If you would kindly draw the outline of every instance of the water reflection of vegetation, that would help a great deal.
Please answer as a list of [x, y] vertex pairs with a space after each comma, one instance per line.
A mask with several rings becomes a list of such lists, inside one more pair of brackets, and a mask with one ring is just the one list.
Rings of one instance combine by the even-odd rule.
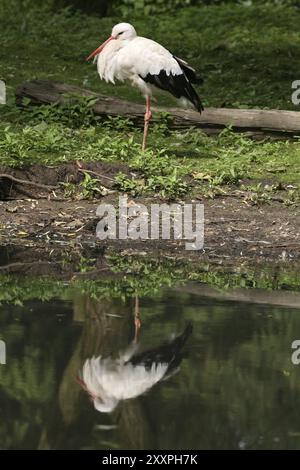
[[74, 276], [70, 282], [61, 281], [47, 277], [33, 278], [4, 275], [0, 276], [1, 283], [0, 302], [6, 302], [21, 305], [25, 300], [38, 299], [45, 301], [55, 298], [69, 298], [74, 291], [88, 294], [92, 298], [122, 298], [131, 297], [137, 294], [141, 296], [150, 295], [156, 293], [164, 286], [170, 287], [176, 284], [195, 281], [214, 286], [220, 289], [236, 288], [234, 287], [269, 289], [299, 290], [300, 278], [298, 270], [291, 265], [263, 266], [245, 266], [225, 268], [221, 266], [202, 263], [192, 265], [183, 260], [165, 259], [152, 259], [130, 256], [126, 257], [112, 256], [107, 259], [111, 275], [100, 276], [96, 279], [89, 280]]

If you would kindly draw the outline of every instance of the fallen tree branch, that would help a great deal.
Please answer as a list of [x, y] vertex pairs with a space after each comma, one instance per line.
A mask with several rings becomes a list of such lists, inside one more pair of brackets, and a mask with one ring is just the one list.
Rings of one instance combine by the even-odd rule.
[[263, 245], [266, 246], [272, 246], [272, 243], [264, 240], [251, 240], [241, 237], [238, 238], [234, 240], [238, 242], [244, 242], [252, 245], [259, 246]]
[[98, 173], [94, 171], [82, 168], [78, 168], [78, 171], [82, 173], [87, 173], [99, 177], [97, 178], [102, 178], [107, 179], [107, 180], [115, 183], [115, 179]]
[[0, 179], [2, 178], [9, 179], [9, 180], [19, 184], [28, 185], [34, 186], [39, 188], [51, 191], [60, 187], [58, 186], [54, 186], [46, 185], [27, 180], [20, 179], [8, 174], [0, 174]]
[[5, 270], [9, 270], [15, 268], [21, 268], [36, 265], [43, 265], [60, 264], [63, 262], [61, 261], [42, 261], [38, 260], [40, 261], [22, 262], [16, 262], [1, 266], [0, 267], [0, 271]]
[[[300, 134], [300, 113], [296, 111], [247, 109], [206, 108], [201, 115], [196, 111], [177, 108], [167, 108], [153, 107], [153, 111], [170, 112], [169, 127], [173, 129], [185, 129], [193, 126], [200, 128], [208, 134], [216, 134], [226, 127], [231, 126], [233, 131], [246, 133], [255, 138], [263, 138], [267, 136], [278, 138], [294, 137]], [[33, 105], [60, 103], [67, 101], [66, 94], [71, 93], [83, 96], [89, 96], [99, 98], [94, 107], [95, 114], [102, 118], [110, 116], [121, 116], [132, 119], [139, 126], [144, 126], [144, 105], [123, 100], [116, 97], [105, 96], [76, 86], [44, 80], [33, 80], [19, 85], [16, 92], [16, 103], [22, 107], [24, 98], [28, 98]]]
[[87, 277], [87, 278], [96, 274], [107, 271], [107, 272], [111, 272], [111, 269], [108, 267], [103, 267], [105, 268], [101, 268], [94, 270], [83, 272], [74, 272], [73, 275], [72, 279], [74, 280], [77, 277]]

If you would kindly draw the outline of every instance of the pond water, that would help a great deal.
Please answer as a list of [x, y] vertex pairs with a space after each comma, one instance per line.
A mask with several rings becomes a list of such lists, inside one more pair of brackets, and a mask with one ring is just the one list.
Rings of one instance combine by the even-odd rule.
[[[139, 350], [153, 350], [183, 331], [190, 322], [194, 328], [181, 350], [179, 370], [150, 387], [147, 392], [128, 400], [120, 400], [111, 412], [102, 413], [96, 410], [91, 399], [77, 381], [85, 361], [95, 356], [113, 357], [112, 361], [133, 342], [135, 331], [134, 315], [135, 299], [121, 300], [93, 299], [89, 295], [76, 293], [70, 300], [30, 301], [21, 306], [1, 305], [0, 310], [0, 337], [6, 345], [6, 363], [0, 365], [0, 445], [2, 449], [263, 449], [300, 448], [300, 367], [291, 362], [291, 343], [300, 337], [300, 309], [234, 301], [225, 301], [219, 294], [217, 299], [179, 288], [161, 289], [156, 297], [139, 298], [139, 312], [142, 325], [138, 335]], [[123, 370], [122, 380], [132, 380]]]

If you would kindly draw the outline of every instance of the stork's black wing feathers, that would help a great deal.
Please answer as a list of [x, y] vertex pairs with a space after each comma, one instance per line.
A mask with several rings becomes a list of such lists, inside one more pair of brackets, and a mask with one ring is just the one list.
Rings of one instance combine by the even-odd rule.
[[199, 84], [199, 85], [203, 83], [203, 79], [197, 74], [196, 70], [192, 67], [185, 61], [175, 56], [173, 56], [175, 60], [176, 60], [186, 76], [189, 81], [193, 84]]
[[178, 367], [182, 359], [182, 349], [192, 332], [192, 324], [188, 323], [183, 333], [176, 337], [171, 341], [153, 349], [136, 354], [127, 362], [136, 365], [142, 365], [149, 370], [154, 365], [152, 364], [164, 363], [168, 364], [168, 368], [166, 374], [168, 374]]
[[[186, 75], [183, 70], [182, 74], [176, 75], [170, 74], [168, 75], [165, 70], [161, 70], [158, 74], [154, 75], [149, 73], [144, 77], [140, 75], [141, 78], [146, 82], [156, 86], [161, 89], [169, 92], [178, 99], [183, 97], [190, 101], [200, 113], [204, 109], [200, 99], [193, 87], [187, 75]], [[193, 69], [189, 69], [189, 73], [191, 77], [191, 74]]]

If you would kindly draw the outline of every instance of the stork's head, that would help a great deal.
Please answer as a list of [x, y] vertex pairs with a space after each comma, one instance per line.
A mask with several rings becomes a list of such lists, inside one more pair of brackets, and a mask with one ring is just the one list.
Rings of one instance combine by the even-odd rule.
[[125, 40], [132, 39], [137, 36], [135, 29], [131, 24], [127, 23], [120, 23], [116, 25], [115, 25], [112, 30], [111, 37], [117, 40]]
[[107, 398], [106, 400], [102, 400], [102, 398], [98, 398], [94, 399], [94, 406], [97, 411], [104, 413], [111, 413], [116, 407], [118, 403], [118, 401], [113, 398]]
[[88, 56], [86, 60], [89, 60], [100, 54], [106, 45], [111, 41], [115, 41], [119, 42], [121, 41], [130, 40], [136, 37], [137, 35], [135, 29], [131, 24], [127, 23], [119, 23], [113, 27], [111, 35], [106, 41], [93, 52]]

